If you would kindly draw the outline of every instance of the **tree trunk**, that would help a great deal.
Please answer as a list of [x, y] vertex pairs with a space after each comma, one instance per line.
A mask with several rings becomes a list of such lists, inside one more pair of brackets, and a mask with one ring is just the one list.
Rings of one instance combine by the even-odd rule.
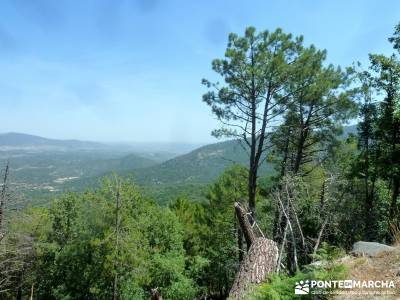
[[9, 164], [8, 160], [4, 171], [4, 172], [2, 185], [0, 195], [0, 240], [2, 239], [3, 235], [2, 231], [3, 229], [4, 215], [4, 211], [7, 199], [8, 176], [9, 174]]
[[255, 200], [256, 196], [257, 180], [257, 166], [253, 163], [251, 163], [249, 171], [248, 188], [248, 195], [249, 199], [248, 203], [250, 212], [254, 220], [255, 218]]
[[300, 134], [297, 145], [296, 144], [297, 149], [294, 167], [293, 168], [293, 174], [298, 174], [304, 158], [304, 148], [308, 135], [308, 129], [304, 129], [304, 125], [301, 129]]
[[282, 178], [286, 175], [287, 171], [287, 163], [289, 156], [289, 148], [290, 140], [292, 133], [291, 127], [289, 125], [288, 129], [287, 134], [285, 141], [284, 152], [283, 158], [281, 162], [281, 165], [280, 178]]
[[237, 300], [246, 299], [246, 295], [250, 292], [254, 284], [259, 284], [266, 280], [267, 275], [276, 271], [278, 255], [278, 249], [276, 244], [274, 241], [261, 237], [257, 237], [249, 220], [247, 211], [237, 203], [235, 203], [235, 209], [237, 218], [249, 249], [241, 264], [233, 285], [229, 294], [229, 297]]
[[390, 232], [391, 232], [391, 230], [392, 226], [396, 226], [399, 221], [398, 218], [398, 205], [397, 200], [399, 196], [400, 190], [400, 181], [398, 178], [394, 178], [393, 182], [392, 191], [391, 202], [389, 211], [389, 215], [388, 230], [387, 238], [389, 242], [393, 242], [393, 237]]
[[229, 297], [237, 300], [247, 299], [246, 295], [252, 291], [252, 287], [256, 284], [260, 284], [266, 280], [267, 275], [276, 271], [278, 254], [278, 249], [276, 244], [274, 241], [260, 237], [255, 240], [243, 261], [237, 274], [233, 285], [229, 294]]
[[283, 236], [283, 232], [282, 230], [285, 226], [286, 222], [284, 222], [284, 218], [282, 217], [282, 213], [279, 207], [280, 206], [278, 206], [275, 211], [274, 215], [273, 232], [273, 240], [274, 240], [279, 244], [280, 244]]
[[33, 300], [34, 292], [34, 282], [31, 286], [30, 300]]
[[150, 300], [162, 300], [162, 297], [159, 291], [158, 287], [156, 288], [151, 290]]
[[240, 206], [240, 204], [236, 202], [235, 204], [235, 208], [236, 214], [239, 224], [241, 228], [247, 244], [248, 248], [250, 248], [251, 244], [255, 241], [256, 237], [249, 220], [246, 210]]
[[244, 249], [243, 240], [243, 234], [241, 229], [239, 225], [237, 225], [237, 233], [238, 251], [238, 255], [239, 265], [242, 262], [243, 258]]
[[390, 209], [390, 215], [389, 217], [391, 222], [392, 222], [396, 221], [398, 213], [397, 203], [397, 199], [399, 195], [400, 181], [398, 178], [394, 178], [393, 182], [391, 202]]

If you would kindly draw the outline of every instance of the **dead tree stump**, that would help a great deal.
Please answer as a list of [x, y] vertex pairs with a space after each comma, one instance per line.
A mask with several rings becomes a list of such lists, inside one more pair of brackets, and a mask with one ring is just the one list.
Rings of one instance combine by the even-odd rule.
[[[257, 237], [248, 219], [246, 210], [237, 203], [235, 203], [235, 209], [238, 220], [249, 247], [249, 251], [245, 256], [241, 264], [233, 285], [230, 291], [229, 297], [238, 300], [245, 299], [246, 295], [251, 291], [252, 286], [262, 283], [266, 279], [267, 275], [276, 271], [278, 256], [278, 250], [277, 245], [275, 242], [264, 237]], [[253, 226], [257, 226], [254, 222]]]
[[162, 300], [162, 297], [158, 288], [159, 287], [152, 289], [151, 290], [150, 300]]

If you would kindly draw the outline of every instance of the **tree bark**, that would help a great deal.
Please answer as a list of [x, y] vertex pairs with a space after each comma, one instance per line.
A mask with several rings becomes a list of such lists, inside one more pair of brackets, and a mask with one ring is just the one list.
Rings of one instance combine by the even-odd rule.
[[255, 240], [243, 261], [237, 274], [233, 285], [229, 294], [229, 297], [237, 300], [246, 299], [246, 295], [252, 291], [252, 287], [256, 284], [260, 284], [266, 280], [267, 275], [276, 271], [278, 254], [278, 249], [276, 244], [274, 241], [260, 237]]
[[8, 183], [9, 167], [9, 163], [8, 160], [4, 171], [2, 186], [0, 194], [0, 240], [1, 240], [4, 234], [2, 232], [3, 228], [4, 216], [4, 211], [7, 199], [7, 187]]
[[238, 249], [238, 253], [239, 265], [242, 261], [244, 256], [244, 250], [243, 235], [242, 231], [240, 227], [241, 226], [237, 226], [237, 235]]
[[158, 287], [151, 290], [150, 300], [162, 300], [162, 297], [159, 291]]
[[255, 200], [256, 196], [257, 176], [257, 168], [253, 163], [249, 171], [249, 181], [248, 185], [249, 201], [249, 209], [254, 219], [255, 216]]
[[237, 300], [246, 299], [246, 295], [250, 293], [254, 284], [259, 284], [266, 280], [267, 275], [276, 271], [278, 256], [278, 250], [277, 245], [274, 241], [261, 237], [257, 237], [249, 220], [247, 211], [241, 207], [239, 203], [235, 203], [235, 209], [237, 218], [249, 249], [241, 264], [233, 285], [229, 294], [229, 297]]
[[398, 206], [397, 200], [400, 192], [400, 180], [396, 177], [393, 181], [392, 191], [391, 200], [389, 211], [388, 233], [388, 234], [387, 238], [389, 242], [393, 242], [393, 237], [390, 232], [391, 232], [391, 230], [392, 226], [396, 226], [399, 221], [398, 218], [398, 210], [397, 206]]
[[34, 282], [31, 286], [31, 289], [30, 300], [33, 300], [34, 292]]
[[247, 244], [248, 248], [249, 249], [252, 243], [255, 241], [256, 237], [249, 220], [246, 210], [240, 206], [240, 204], [236, 202], [235, 204], [235, 208], [236, 214], [239, 224], [241, 228]]

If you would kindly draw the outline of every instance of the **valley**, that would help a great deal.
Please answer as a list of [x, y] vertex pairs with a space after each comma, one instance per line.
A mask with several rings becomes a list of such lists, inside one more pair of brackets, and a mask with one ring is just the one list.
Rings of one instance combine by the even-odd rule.
[[[114, 172], [125, 177], [130, 178], [143, 189], [145, 194], [162, 204], [166, 204], [178, 195], [188, 197], [194, 200], [203, 200], [208, 184], [212, 182], [228, 167], [234, 164], [247, 165], [248, 154], [238, 141], [225, 141], [203, 146], [183, 144], [163, 144], [131, 145], [123, 144], [115, 145], [73, 140], [57, 140], [17, 133], [0, 134], [0, 164], [5, 165], [9, 160], [11, 181], [17, 191], [32, 203], [45, 205], [53, 198], [64, 191], [83, 191], [99, 186], [102, 178]], [[267, 159], [260, 169], [260, 176], [272, 175], [275, 171]], [[344, 127], [343, 138], [355, 132], [356, 125]]]

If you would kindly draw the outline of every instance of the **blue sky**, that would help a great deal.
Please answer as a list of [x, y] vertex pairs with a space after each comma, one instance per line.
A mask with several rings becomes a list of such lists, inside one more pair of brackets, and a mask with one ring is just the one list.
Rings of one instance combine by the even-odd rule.
[[0, 4], [0, 98], [1, 132], [15, 131], [55, 138], [71, 138], [104, 141], [171, 142], [201, 143], [214, 141], [209, 132], [218, 125], [209, 109], [201, 100], [204, 88], [200, 83], [202, 78], [214, 78], [210, 65], [212, 59], [223, 56], [229, 31], [241, 33], [251, 24], [260, 30], [274, 30], [277, 26], [295, 34], [303, 34], [306, 42], [328, 50], [328, 62], [346, 67], [356, 60], [366, 63], [369, 52], [391, 54], [391, 47], [387, 40], [400, 20], [400, 1], [343, 1], [339, 0], [321, 1], [272, 1], [216, 0], [212, 1], [156, 0], [2, 0]]

